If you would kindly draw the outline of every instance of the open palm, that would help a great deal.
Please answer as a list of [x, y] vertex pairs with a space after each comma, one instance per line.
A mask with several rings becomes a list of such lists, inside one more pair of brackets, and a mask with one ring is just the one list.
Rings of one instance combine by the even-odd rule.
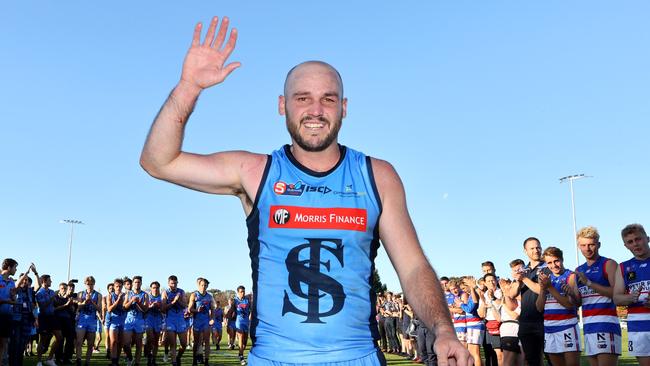
[[227, 43], [223, 45], [226, 35], [228, 29], [229, 21], [227, 17], [223, 18], [218, 31], [216, 30], [218, 22], [218, 18], [214, 17], [211, 22], [207, 33], [203, 43], [200, 42], [202, 26], [202, 22], [195, 26], [192, 44], [185, 58], [181, 77], [181, 81], [189, 84], [194, 87], [204, 89], [220, 83], [235, 69], [241, 65], [239, 62], [225, 64], [228, 58], [234, 49], [236, 43], [237, 31], [234, 27], [230, 33]]

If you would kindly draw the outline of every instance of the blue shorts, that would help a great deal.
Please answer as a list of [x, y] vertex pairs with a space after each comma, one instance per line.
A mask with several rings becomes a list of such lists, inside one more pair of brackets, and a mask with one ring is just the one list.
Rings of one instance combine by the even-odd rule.
[[76, 330], [84, 330], [87, 332], [98, 332], [96, 330], [101, 329], [101, 325], [98, 329], [98, 325], [99, 322], [94, 315], [80, 314], [79, 318], [77, 321]]
[[145, 327], [145, 322], [143, 318], [139, 317], [134, 317], [128, 316], [124, 323], [124, 331], [127, 332], [134, 332], [138, 334], [144, 333]]
[[193, 330], [196, 332], [202, 332], [208, 329], [210, 329], [209, 320], [210, 319], [194, 319], [193, 324]]
[[122, 331], [124, 328], [125, 316], [123, 315], [118, 316], [113, 314], [110, 318], [110, 326], [107, 328], [111, 331]]
[[248, 333], [249, 329], [249, 323], [248, 319], [245, 319], [237, 318], [235, 326], [236, 331], [244, 333]]
[[214, 331], [218, 331], [220, 333], [222, 332], [222, 328], [223, 328], [222, 322], [219, 322], [215, 321], [212, 326], [212, 330]]
[[235, 329], [236, 327], [236, 322], [233, 320], [229, 320], [227, 326], [227, 327], [231, 329]]
[[[386, 361], [382, 352], [378, 350], [366, 356], [353, 360], [333, 362], [309, 363], [309, 366], [386, 366]], [[260, 358], [255, 355], [255, 348], [253, 348], [248, 356], [248, 364], [258, 366], [293, 366], [304, 365], [303, 363], [297, 364], [291, 363], [287, 363]], [[291, 350], [286, 350], [286, 352], [291, 352]], [[277, 356], [281, 357], [282, 355]]]
[[149, 314], [145, 319], [145, 329], [147, 330], [151, 330], [156, 333], [160, 333], [162, 331], [163, 327], [163, 318], [161, 315], [157, 315]]
[[165, 329], [170, 332], [181, 333], [186, 331], [188, 327], [186, 320], [182, 314], [176, 316], [168, 314], [165, 321]]

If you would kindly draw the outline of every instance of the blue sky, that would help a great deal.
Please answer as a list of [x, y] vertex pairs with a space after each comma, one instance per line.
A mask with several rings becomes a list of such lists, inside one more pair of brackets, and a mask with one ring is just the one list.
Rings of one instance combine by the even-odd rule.
[[[575, 266], [569, 187], [557, 181], [562, 176], [581, 172], [594, 177], [575, 182], [578, 226], [595, 225], [602, 231], [602, 254], [622, 261], [631, 255], [623, 248], [619, 233], [624, 225], [634, 222], [650, 225], [648, 160], [650, 60], [649, 3], [640, 1], [614, 3], [601, 1], [479, 2], [466, 1], [382, 3], [374, 2], [152, 2], [152, 1], [5, 3], [0, 14], [0, 103], [2, 110], [0, 137], [0, 193], [0, 256], [17, 258], [23, 270], [33, 260], [42, 273], [52, 273], [55, 284], [66, 277], [69, 227], [58, 222], [67, 217], [85, 221], [75, 234], [72, 270], [74, 278], [94, 274], [101, 286], [116, 276], [142, 274], [147, 282], [165, 279], [171, 272], [180, 276], [180, 287], [193, 288], [196, 276], [206, 276], [217, 289], [234, 289], [238, 284], [251, 285], [243, 210], [236, 198], [202, 194], [150, 178], [138, 165], [139, 153], [153, 117], [178, 79], [196, 21], [208, 22], [213, 15], [228, 15], [240, 34], [232, 60], [244, 64], [222, 84], [203, 93], [187, 128], [184, 150], [202, 153], [238, 149], [267, 153], [289, 141], [283, 118], [277, 114], [277, 99], [287, 70], [303, 60], [322, 59], [336, 66], [342, 74], [349, 103], [339, 142], [391, 162], [401, 175], [407, 192], [409, 209], [425, 251], [440, 275], [480, 274], [480, 262], [490, 259], [503, 274], [509, 261], [522, 256], [521, 241], [531, 235], [564, 250], [568, 267]], [[381, 276], [393, 290], [400, 286], [384, 250], [376, 260]]]

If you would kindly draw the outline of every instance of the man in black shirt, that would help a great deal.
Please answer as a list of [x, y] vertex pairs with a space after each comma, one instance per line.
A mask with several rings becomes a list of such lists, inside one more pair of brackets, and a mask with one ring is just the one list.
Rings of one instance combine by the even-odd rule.
[[544, 327], [544, 321], [543, 314], [538, 311], [536, 307], [536, 302], [540, 289], [538, 282], [538, 272], [546, 267], [542, 260], [541, 255], [542, 251], [541, 244], [537, 238], [530, 237], [525, 240], [523, 245], [524, 250], [530, 261], [523, 270], [516, 271], [512, 274], [514, 279], [509, 296], [514, 298], [521, 293], [521, 313], [519, 319], [519, 330], [518, 335], [524, 351], [526, 360], [529, 366], [543, 366]]

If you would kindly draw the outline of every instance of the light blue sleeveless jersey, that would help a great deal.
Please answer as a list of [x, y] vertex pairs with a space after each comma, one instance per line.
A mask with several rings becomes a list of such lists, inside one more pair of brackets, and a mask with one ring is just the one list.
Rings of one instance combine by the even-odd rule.
[[252, 212], [247, 219], [249, 248], [252, 262], [254, 299], [252, 308], [251, 337], [253, 341], [252, 353], [259, 358], [290, 363], [321, 363], [351, 360], [366, 356], [377, 351], [374, 340], [378, 339], [374, 294], [371, 287], [374, 262], [379, 246], [378, 223], [381, 208], [369, 158], [358, 152], [340, 145], [341, 158], [335, 167], [324, 173], [313, 172], [296, 161], [287, 144], [269, 157]]

